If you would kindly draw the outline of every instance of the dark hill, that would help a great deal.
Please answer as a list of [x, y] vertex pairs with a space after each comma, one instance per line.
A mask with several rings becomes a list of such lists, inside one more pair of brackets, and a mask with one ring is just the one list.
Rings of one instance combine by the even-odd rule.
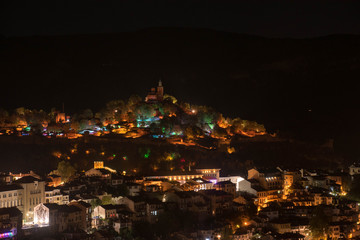
[[[162, 76], [166, 92], [190, 103], [208, 105], [229, 116], [237, 116], [263, 123], [271, 132], [280, 129], [281, 133], [309, 141], [333, 137], [339, 149], [351, 159], [360, 155], [355, 150], [358, 146], [356, 139], [360, 132], [357, 123], [360, 119], [358, 108], [358, 94], [360, 74], [360, 35], [335, 35], [311, 39], [273, 39], [207, 30], [165, 28], [107, 35], [95, 35], [7, 38], [1, 39], [1, 65], [0, 78], [2, 82], [1, 107], [10, 109], [21, 106], [48, 109], [53, 106], [60, 107], [63, 101], [69, 113], [85, 108], [100, 109], [107, 101], [118, 98], [126, 98], [132, 94], [145, 95], [149, 88], [155, 85], [159, 77]], [[353, 148], [349, 149], [347, 141], [351, 141]]]

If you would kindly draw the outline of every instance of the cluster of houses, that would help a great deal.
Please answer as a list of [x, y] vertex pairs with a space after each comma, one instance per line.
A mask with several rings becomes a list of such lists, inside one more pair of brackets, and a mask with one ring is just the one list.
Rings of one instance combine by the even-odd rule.
[[[327, 228], [323, 230], [323, 236], [332, 239], [360, 238], [359, 204], [344, 197], [349, 190], [349, 178], [360, 173], [360, 166], [356, 164], [351, 165], [348, 172], [331, 173], [319, 171], [280, 169], [249, 169], [247, 176], [221, 176], [220, 169], [213, 168], [182, 172], [171, 172], [150, 176], [129, 176], [104, 166], [102, 162], [96, 161], [92, 169], [80, 174], [69, 182], [63, 183], [61, 177], [53, 174], [43, 178], [32, 172], [25, 174], [3, 173], [0, 177], [0, 239], [13, 239], [40, 234], [61, 234], [67, 239], [109, 239], [133, 228], [135, 223], [144, 222], [155, 225], [163, 213], [174, 210], [194, 213], [198, 222], [193, 228], [172, 233], [172, 239], [224, 239], [225, 229], [230, 229], [227, 234], [227, 239], [312, 239], [311, 222], [320, 207], [327, 220]], [[221, 219], [210, 224], [204, 224], [204, 219]], [[234, 215], [239, 217], [238, 223], [233, 219]]]

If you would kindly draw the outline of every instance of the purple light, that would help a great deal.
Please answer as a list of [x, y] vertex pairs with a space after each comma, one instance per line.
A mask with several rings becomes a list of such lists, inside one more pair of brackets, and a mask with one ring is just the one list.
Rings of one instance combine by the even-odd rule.
[[2, 233], [0, 234], [0, 238], [4, 238], [13, 237], [14, 236], [13, 232], [5, 232], [7, 233]]

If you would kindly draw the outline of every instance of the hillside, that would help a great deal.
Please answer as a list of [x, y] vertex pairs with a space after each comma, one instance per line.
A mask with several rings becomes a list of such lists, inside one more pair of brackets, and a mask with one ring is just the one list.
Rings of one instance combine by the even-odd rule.
[[254, 166], [261, 167], [270, 167], [279, 166], [285, 168], [301, 168], [305, 166], [320, 169], [334, 169], [343, 168], [350, 164], [335, 154], [331, 146], [322, 146], [276, 138], [269, 138], [262, 136], [249, 139], [234, 139], [229, 146], [235, 147], [235, 152], [230, 154], [225, 146], [210, 150], [195, 146], [187, 146], [170, 144], [164, 140], [156, 140], [147, 138], [127, 139], [116, 137], [95, 137], [91, 136], [77, 139], [50, 139], [34, 136], [20, 137], [0, 136], [0, 162], [3, 171], [22, 172], [33, 170], [38, 173], [45, 174], [56, 168], [59, 161], [68, 161], [80, 171], [91, 169], [94, 160], [103, 160], [105, 165], [119, 170], [134, 174], [154, 174], [162, 170], [168, 170], [172, 167], [176, 170], [193, 168], [216, 167], [222, 168], [222, 174], [245, 174], [248, 169]]
[[0, 78], [4, 80], [3, 89], [8, 89], [1, 94], [1, 108], [12, 109], [21, 106], [47, 110], [64, 102], [66, 111], [72, 113], [90, 107], [97, 111], [107, 102], [114, 99], [124, 99], [134, 93], [144, 97], [148, 91], [162, 76], [166, 92], [192, 104], [211, 106], [225, 115], [232, 117], [238, 116], [264, 124], [269, 131], [280, 130], [281, 134], [303, 140], [321, 142], [327, 138], [335, 138], [335, 149], [348, 159], [357, 159], [359, 143], [357, 139], [360, 129], [357, 123], [360, 119], [357, 109], [360, 69], [360, 37], [356, 35], [338, 35], [309, 39], [273, 39], [206, 30], [163, 28], [107, 35], [58, 36], [13, 38], [2, 38], [1, 43], [2, 49]]

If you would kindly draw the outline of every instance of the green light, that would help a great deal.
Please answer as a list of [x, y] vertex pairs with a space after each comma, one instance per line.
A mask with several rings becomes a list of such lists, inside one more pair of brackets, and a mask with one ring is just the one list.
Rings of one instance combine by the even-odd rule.
[[113, 157], [116, 157], [116, 154], [113, 154]]
[[144, 158], [149, 158], [151, 150], [148, 148], [146, 151], [145, 155], [144, 153]]

